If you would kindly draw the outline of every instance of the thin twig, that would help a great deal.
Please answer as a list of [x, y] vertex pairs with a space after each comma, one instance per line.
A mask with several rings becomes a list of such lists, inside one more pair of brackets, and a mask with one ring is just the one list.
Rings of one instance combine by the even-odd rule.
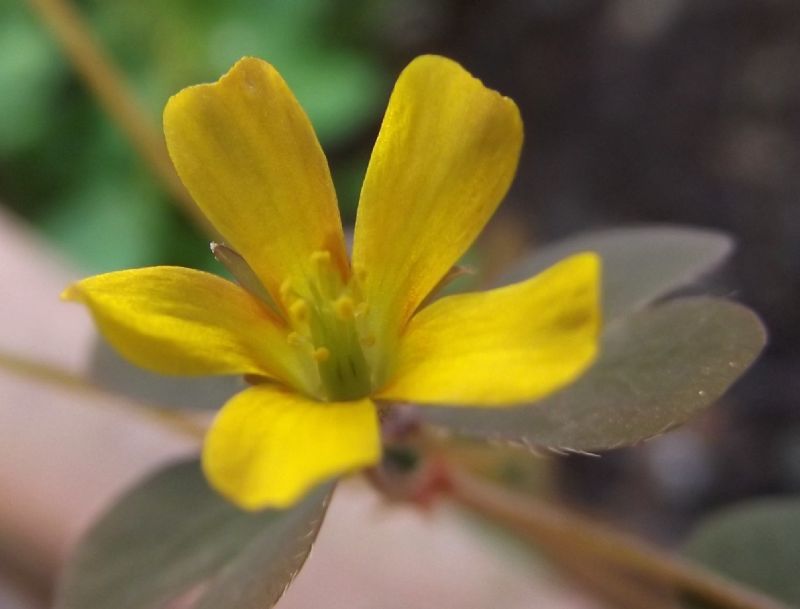
[[649, 585], [614, 565], [600, 565], [591, 557], [579, 555], [569, 550], [561, 549], [552, 545], [540, 550], [579, 586], [585, 589], [599, 600], [616, 609], [678, 609], [674, 598], [670, 598], [669, 592], [662, 586]]
[[135, 101], [135, 97], [122, 76], [96, 42], [82, 16], [68, 0], [27, 0], [51, 30], [75, 69], [96, 97], [103, 108], [118, 125], [134, 148], [172, 197], [198, 226], [202, 230], [212, 238], [216, 233], [180, 181], [169, 158], [164, 141], [153, 122]]
[[698, 597], [726, 609], [789, 609], [777, 601], [660, 549], [615, 531], [562, 507], [557, 507], [532, 497], [520, 495], [454, 468], [450, 477], [452, 497], [462, 505], [506, 527], [527, 540], [548, 547], [552, 547], [616, 565], [643, 578]]
[[[194, 439], [202, 439], [206, 431], [205, 427], [179, 411], [137, 401], [130, 398], [107, 390], [78, 375], [51, 365], [35, 361], [13, 354], [0, 351], [0, 370], [20, 376], [103, 400], [104, 404], [112, 403], [141, 418], [149, 420]], [[91, 402], [96, 404], [98, 399]]]

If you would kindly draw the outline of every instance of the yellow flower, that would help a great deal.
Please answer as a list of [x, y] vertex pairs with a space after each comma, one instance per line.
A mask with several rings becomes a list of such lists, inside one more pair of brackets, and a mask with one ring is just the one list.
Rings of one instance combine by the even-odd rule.
[[589, 253], [574, 255], [529, 280], [486, 292], [446, 296], [426, 306], [425, 300], [472, 243], [505, 194], [515, 173], [523, 137], [519, 112], [514, 102], [485, 87], [455, 62], [438, 56], [421, 56], [402, 72], [392, 93], [361, 192], [352, 256], [348, 258], [334, 190], [326, 160], [308, 119], [276, 69], [260, 59], [244, 58], [217, 82], [187, 88], [170, 99], [164, 112], [164, 129], [171, 158], [183, 182], [230, 247], [220, 251], [237, 268], [258, 278], [238, 285], [213, 275], [185, 268], [159, 267], [121, 271], [88, 278], [68, 288], [63, 297], [87, 304], [105, 338], [133, 363], [160, 373], [194, 375], [223, 374], [254, 375], [265, 380], [235, 395], [221, 410], [207, 435], [201, 460], [208, 479], [218, 491], [245, 509], [289, 506], [319, 481], [376, 463], [382, 454], [376, 400], [481, 406], [510, 405], [540, 399], [575, 379], [595, 358], [599, 321], [597, 255]]

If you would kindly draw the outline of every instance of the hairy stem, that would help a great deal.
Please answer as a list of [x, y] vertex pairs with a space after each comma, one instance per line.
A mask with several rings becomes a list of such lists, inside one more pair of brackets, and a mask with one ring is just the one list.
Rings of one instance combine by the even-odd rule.
[[537, 499], [512, 492], [495, 484], [479, 479], [464, 471], [454, 468], [450, 474], [450, 489], [453, 497], [459, 504], [502, 525], [524, 539], [541, 546], [614, 565], [643, 579], [692, 595], [728, 609], [789, 609], [779, 602], [660, 549], [610, 529], [563, 507], [557, 507]]

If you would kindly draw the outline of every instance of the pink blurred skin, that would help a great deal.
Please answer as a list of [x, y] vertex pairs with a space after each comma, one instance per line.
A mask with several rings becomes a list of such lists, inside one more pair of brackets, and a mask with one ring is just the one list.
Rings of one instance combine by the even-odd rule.
[[[359, 480], [339, 486], [312, 556], [279, 605], [283, 609], [323, 606], [330, 608], [469, 608], [542, 606], [567, 609], [595, 607], [524, 555], [512, 554], [497, 541], [474, 529], [446, 506], [425, 515], [405, 508], [389, 507]], [[32, 577], [51, 582], [80, 533], [112, 498], [139, 477], [165, 461], [197, 449], [192, 440], [98, 398], [23, 379], [0, 369], [0, 562], [13, 560]], [[0, 317], [3, 321], [0, 349], [79, 373], [85, 365], [95, 330], [83, 308], [59, 302], [58, 293], [79, 274], [19, 222], [0, 208], [0, 286]], [[36, 602], [14, 594], [0, 575], [0, 606], [16, 609], [34, 609]]]

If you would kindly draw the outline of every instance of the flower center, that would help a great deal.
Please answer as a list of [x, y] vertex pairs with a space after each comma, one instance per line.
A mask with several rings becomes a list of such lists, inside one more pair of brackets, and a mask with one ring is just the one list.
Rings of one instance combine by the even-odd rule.
[[357, 272], [345, 280], [334, 264], [329, 251], [316, 251], [311, 255], [311, 274], [302, 283], [287, 279], [281, 284], [280, 299], [292, 329], [288, 336], [290, 344], [304, 351], [315, 360], [325, 399], [332, 401], [344, 401], [362, 398], [368, 395], [372, 387], [371, 371], [365, 349], [371, 347], [375, 341], [369, 332], [366, 321], [368, 308], [360, 293]]

